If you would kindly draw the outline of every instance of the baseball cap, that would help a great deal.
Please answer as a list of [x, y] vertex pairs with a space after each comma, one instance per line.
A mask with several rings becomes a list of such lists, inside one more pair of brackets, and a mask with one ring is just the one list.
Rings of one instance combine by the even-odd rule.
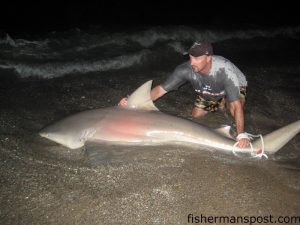
[[197, 41], [193, 43], [193, 44], [190, 48], [188, 52], [191, 55], [195, 57], [198, 57], [204, 55], [213, 55], [213, 48], [211, 44], [212, 43], [206, 42]]

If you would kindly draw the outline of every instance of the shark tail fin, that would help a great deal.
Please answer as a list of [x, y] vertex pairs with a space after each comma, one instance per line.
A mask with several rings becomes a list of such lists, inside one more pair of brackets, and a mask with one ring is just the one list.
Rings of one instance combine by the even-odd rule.
[[[276, 130], [268, 134], [263, 136], [265, 151], [270, 152], [268, 153], [274, 154], [288, 142], [300, 132], [300, 120], [297, 121], [292, 123]], [[261, 149], [262, 145], [261, 140], [257, 139], [253, 144], [257, 149]]]

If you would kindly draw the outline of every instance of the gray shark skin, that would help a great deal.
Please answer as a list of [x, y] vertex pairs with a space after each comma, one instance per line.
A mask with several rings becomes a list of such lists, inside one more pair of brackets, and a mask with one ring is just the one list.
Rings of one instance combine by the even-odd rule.
[[[115, 106], [107, 108], [84, 111], [65, 118], [41, 130], [39, 134], [46, 138], [72, 149], [83, 147], [87, 141], [94, 142], [104, 142], [116, 145], [157, 145], [168, 144], [197, 145], [223, 151], [232, 151], [234, 148], [236, 152], [250, 152], [252, 148], [235, 148], [233, 147], [236, 141], [224, 134], [218, 130], [214, 130], [192, 121], [163, 113], [158, 110], [154, 105], [150, 97], [152, 81], [148, 81], [136, 90], [128, 99], [128, 104], [124, 107]], [[264, 143], [264, 148], [267, 154], [274, 154], [296, 135], [300, 132], [300, 119], [263, 137]], [[254, 151], [260, 151], [263, 142], [259, 139], [252, 143]]]

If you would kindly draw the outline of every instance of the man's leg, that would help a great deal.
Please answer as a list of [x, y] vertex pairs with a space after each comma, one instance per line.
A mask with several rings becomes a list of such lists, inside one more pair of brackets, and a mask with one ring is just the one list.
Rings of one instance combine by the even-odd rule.
[[198, 118], [203, 116], [207, 114], [209, 112], [207, 111], [202, 109], [195, 106], [194, 106], [192, 110], [192, 115], [194, 118]]
[[210, 106], [211, 105], [209, 101], [205, 100], [205, 99], [198, 95], [195, 100], [193, 109], [192, 110], [192, 115], [194, 118], [198, 118], [203, 116], [207, 114], [209, 110]]

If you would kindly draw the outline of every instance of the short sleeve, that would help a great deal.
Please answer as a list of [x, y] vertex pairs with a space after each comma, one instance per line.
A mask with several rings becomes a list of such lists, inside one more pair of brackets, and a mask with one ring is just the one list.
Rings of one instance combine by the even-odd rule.
[[240, 89], [238, 85], [237, 87], [231, 79], [226, 79], [225, 84], [225, 89], [226, 99], [230, 102], [232, 102], [238, 100], [240, 97]]
[[173, 72], [173, 73], [169, 75], [165, 81], [161, 83], [162, 88], [168, 92], [174, 90], [176, 90], [181, 86], [186, 83], [188, 77], [191, 69], [184, 64], [180, 64], [182, 65], [177, 66]]

